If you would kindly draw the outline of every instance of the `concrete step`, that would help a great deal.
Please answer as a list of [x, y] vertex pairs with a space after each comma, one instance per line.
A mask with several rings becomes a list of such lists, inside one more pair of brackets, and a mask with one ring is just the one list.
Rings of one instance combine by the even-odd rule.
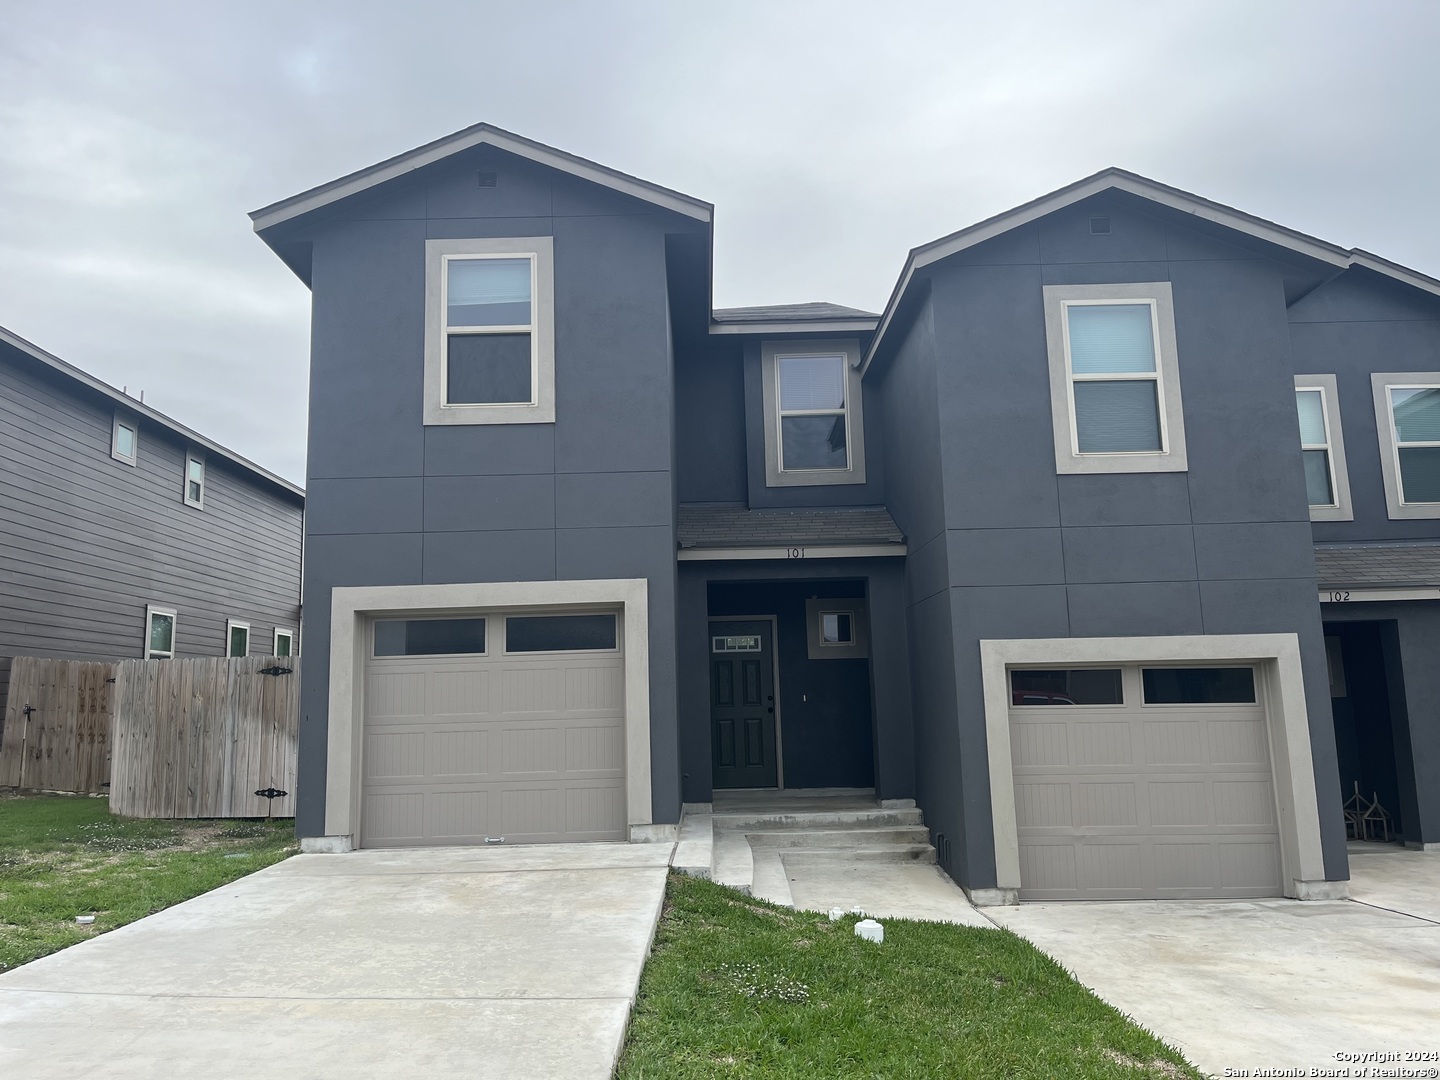
[[749, 829], [743, 830], [752, 848], [837, 849], [851, 850], [877, 848], [887, 846], [929, 845], [929, 832], [923, 825], [871, 828], [831, 829]]
[[748, 831], [802, 828], [824, 829], [829, 828], [868, 827], [880, 828], [921, 825], [924, 819], [919, 808], [878, 808], [770, 813], [731, 811], [713, 814], [715, 830], [744, 829]]

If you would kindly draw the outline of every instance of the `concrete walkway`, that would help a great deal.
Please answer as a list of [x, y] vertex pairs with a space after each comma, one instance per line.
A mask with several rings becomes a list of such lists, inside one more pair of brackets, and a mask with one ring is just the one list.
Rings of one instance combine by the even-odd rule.
[[64, 1080], [90, 1075], [125, 1080], [171, 1076], [223, 1080], [275, 1076], [314, 1080], [380, 1076], [442, 1078], [607, 1078], [611, 1073], [663, 899], [670, 844], [585, 844], [490, 850], [448, 849], [298, 856], [218, 890], [0, 976], [0, 1077]]
[[[1021, 934], [1072, 971], [1083, 984], [1180, 1050], [1200, 1068], [1214, 1075], [1263, 1075], [1256, 1069], [1301, 1069], [1306, 1076], [1311, 1068], [1344, 1068], [1336, 1054], [1372, 1051], [1440, 1052], [1440, 855], [1377, 845], [1355, 845], [1351, 851], [1352, 901], [1251, 901], [1083, 903], [1038, 903], [984, 910], [994, 921]], [[1433, 1060], [1418, 1064], [1423, 1070], [1440, 1064]]]

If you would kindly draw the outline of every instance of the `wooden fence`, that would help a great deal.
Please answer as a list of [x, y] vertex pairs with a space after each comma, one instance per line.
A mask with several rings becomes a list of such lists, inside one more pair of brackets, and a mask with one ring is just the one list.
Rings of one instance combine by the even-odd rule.
[[[14, 662], [0, 761], [0, 785], [61, 791], [110, 792], [110, 811], [123, 816], [157, 818], [294, 816], [299, 677], [295, 658], [215, 658], [87, 663], [17, 657]], [[268, 800], [253, 793], [263, 789], [284, 790], [287, 796]], [[291, 669], [287, 674], [262, 674], [264, 670]]]
[[20, 656], [13, 659], [0, 750], [0, 786], [94, 794], [104, 793], [110, 776], [109, 759], [115, 696], [113, 663], [51, 660]]

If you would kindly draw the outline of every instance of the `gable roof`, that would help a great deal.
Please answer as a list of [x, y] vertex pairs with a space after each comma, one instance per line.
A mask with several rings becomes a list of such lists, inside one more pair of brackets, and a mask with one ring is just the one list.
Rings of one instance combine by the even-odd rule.
[[227, 448], [46, 351], [0, 325], [0, 341], [39, 362], [73, 384], [79, 385], [110, 400], [118, 406], [171, 432], [192, 446], [204, 448], [208, 453], [224, 459], [253, 477], [304, 500], [304, 489]]
[[712, 222], [713, 206], [707, 202], [621, 172], [482, 122], [401, 154], [254, 211], [250, 214], [255, 232], [262, 235], [268, 229], [363, 192], [477, 146], [489, 145], [703, 222]]
[[1112, 167], [1010, 210], [911, 250], [861, 365], [862, 374], [878, 352], [915, 272], [1009, 231], [1106, 191], [1124, 192], [1222, 226], [1328, 264], [1340, 271], [1359, 266], [1440, 297], [1440, 281], [1358, 249], [1348, 249], [1128, 171]]
[[712, 312], [710, 334], [751, 334], [808, 330], [813, 332], [828, 331], [873, 331], [880, 317], [877, 313], [822, 301], [797, 304], [756, 306], [716, 309]]

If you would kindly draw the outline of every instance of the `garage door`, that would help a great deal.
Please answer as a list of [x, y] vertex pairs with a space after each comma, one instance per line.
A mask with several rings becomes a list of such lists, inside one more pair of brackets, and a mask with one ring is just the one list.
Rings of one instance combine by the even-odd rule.
[[549, 612], [485, 613], [460, 618], [381, 619], [372, 623], [365, 681], [361, 844], [370, 847], [618, 840], [626, 839], [623, 638], [617, 613]]
[[1256, 697], [1256, 672], [1250, 667], [1115, 666], [1064, 670], [1012, 670], [1010, 714], [1022, 899], [1106, 899], [1260, 897], [1281, 894], [1278, 822], [1264, 708]]

